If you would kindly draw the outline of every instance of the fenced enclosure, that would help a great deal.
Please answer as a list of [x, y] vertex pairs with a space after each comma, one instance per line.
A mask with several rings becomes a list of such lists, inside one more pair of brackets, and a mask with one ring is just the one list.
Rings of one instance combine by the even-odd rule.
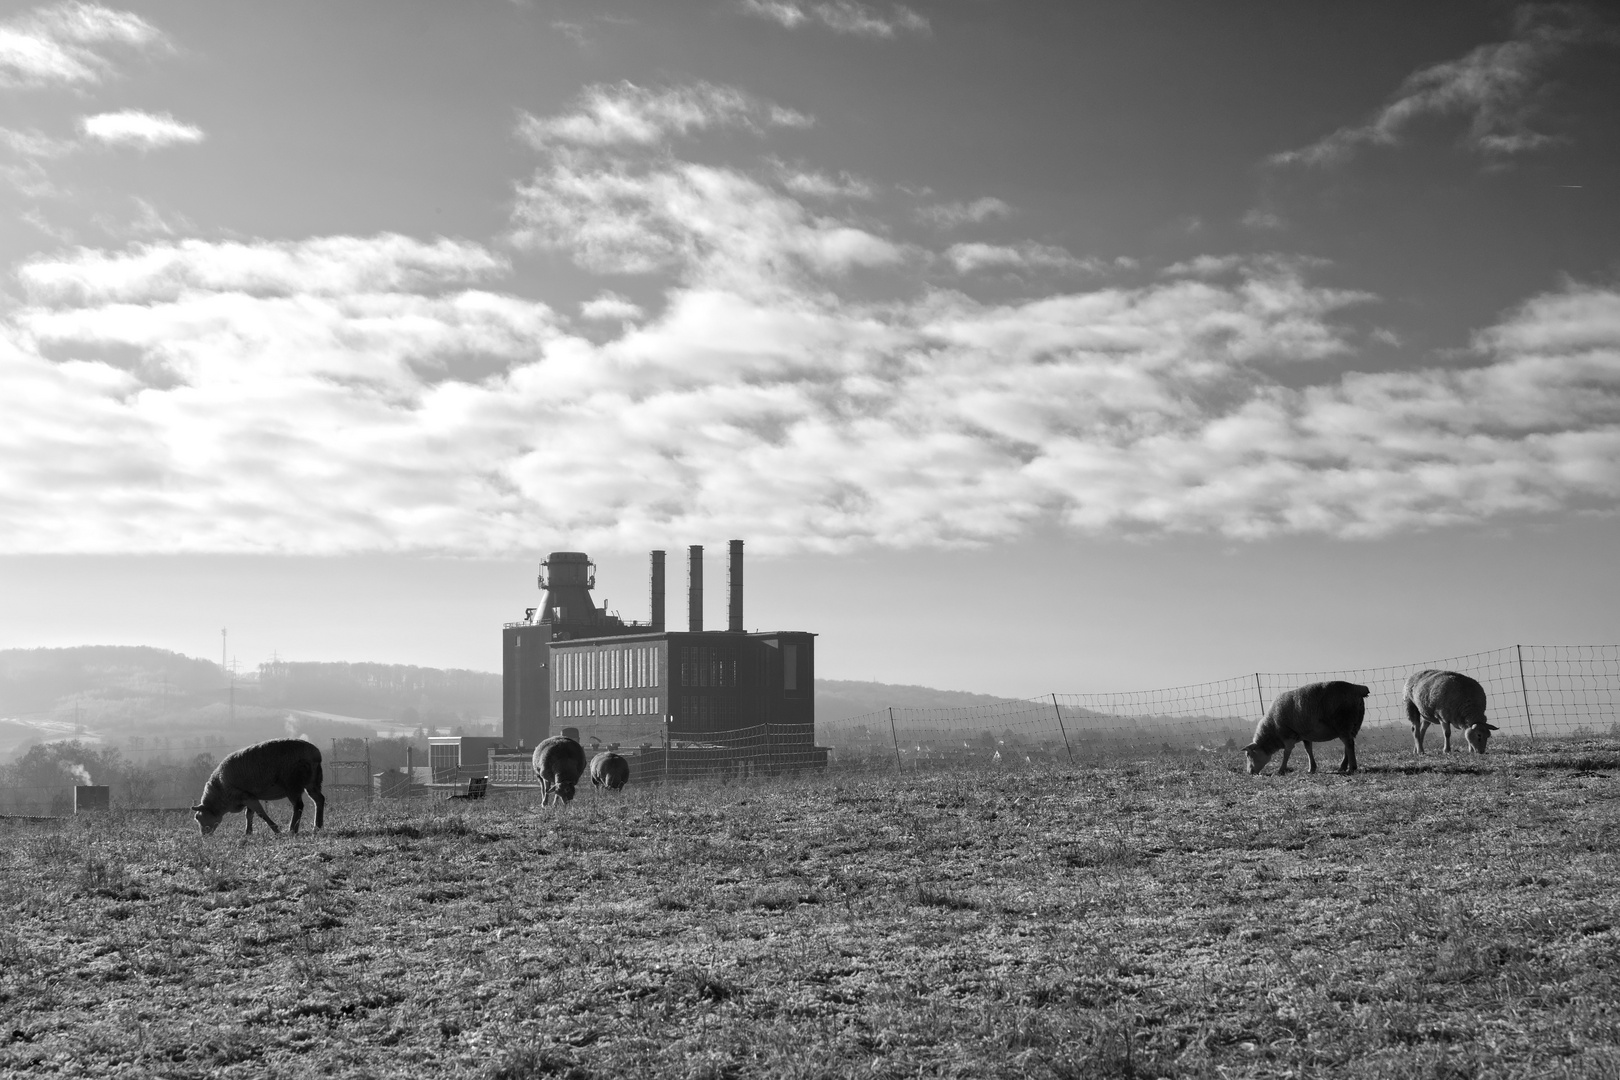
[[816, 725], [818, 743], [829, 748], [831, 766], [925, 768], [984, 761], [1027, 762], [1078, 760], [1122, 753], [1233, 749], [1248, 742], [1257, 723], [1278, 693], [1307, 683], [1339, 679], [1369, 686], [1364, 732], [1373, 739], [1409, 729], [1401, 695], [1408, 675], [1424, 669], [1456, 670], [1477, 679], [1487, 691], [1489, 719], [1505, 737], [1537, 738], [1615, 735], [1620, 693], [1620, 645], [1516, 645], [1484, 652], [1410, 664], [1316, 672], [1256, 673], [1180, 687], [1122, 693], [1056, 694], [959, 709], [894, 708]]
[[[967, 708], [894, 708], [815, 724], [813, 736], [801, 725], [762, 724], [692, 740], [619, 748], [631, 764], [633, 784], [767, 777], [823, 769], [883, 770], [1057, 764], [1125, 755], [1235, 750], [1249, 741], [1256, 723], [1278, 693], [1310, 682], [1341, 679], [1370, 687], [1362, 740], [1375, 748], [1400, 748], [1410, 739], [1401, 694], [1410, 673], [1429, 668], [1460, 671], [1480, 681], [1488, 695], [1488, 717], [1508, 743], [1620, 735], [1620, 645], [1515, 645], [1473, 654], [1385, 667], [1285, 673], [1254, 673], [1179, 687], [1120, 693], [1058, 693]], [[197, 755], [187, 776], [165, 776], [160, 785], [126, 761], [127, 776], [113, 782], [114, 807], [187, 806], [218, 757], [238, 746], [193, 746], [184, 752]], [[71, 813], [73, 786], [88, 779], [65, 772], [51, 783], [17, 775], [15, 766], [0, 767], [0, 815]], [[335, 740], [328, 762], [327, 792], [341, 799], [370, 799], [374, 786], [365, 740]], [[493, 754], [490, 780], [495, 787], [532, 788], [532, 769], [526, 752]], [[392, 769], [380, 780], [382, 796], [440, 794]]]

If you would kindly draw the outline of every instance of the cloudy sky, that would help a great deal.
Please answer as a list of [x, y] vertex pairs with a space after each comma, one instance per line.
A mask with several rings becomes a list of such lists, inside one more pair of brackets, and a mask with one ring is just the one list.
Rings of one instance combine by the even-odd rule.
[[684, 546], [710, 546], [711, 622], [723, 618], [724, 540], [749, 543], [749, 625], [820, 632], [820, 674], [1015, 694], [1141, 688], [1236, 673], [1408, 662], [1521, 641], [1611, 642], [1620, 637], [1620, 21], [1601, 4], [1091, 2], [743, 0], [175, 3], [0, 8], [0, 647], [130, 641], [215, 656], [224, 625], [244, 666], [273, 655], [497, 668], [500, 624], [535, 602], [534, 564], [550, 550], [588, 550], [600, 564], [598, 599], [645, 619], [645, 550], [671, 550], [671, 610], [679, 610]]

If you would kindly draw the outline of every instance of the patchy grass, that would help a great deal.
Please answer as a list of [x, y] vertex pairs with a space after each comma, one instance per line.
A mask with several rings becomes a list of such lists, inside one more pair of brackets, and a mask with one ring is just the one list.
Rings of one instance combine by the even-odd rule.
[[1021, 773], [827, 777], [582, 797], [561, 812], [497, 798], [483, 803], [333, 808], [324, 833], [199, 836], [185, 813], [0, 824], [0, 1074], [128, 1076], [763, 1077], [1620, 1076], [1620, 749], [1586, 744], [1470, 757], [1368, 752], [1363, 775], [1246, 776], [1236, 753]]

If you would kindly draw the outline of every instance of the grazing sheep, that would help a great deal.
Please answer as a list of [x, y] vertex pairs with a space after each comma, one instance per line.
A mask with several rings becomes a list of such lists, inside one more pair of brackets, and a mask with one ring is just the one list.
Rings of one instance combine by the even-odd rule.
[[1413, 673], [1406, 682], [1403, 697], [1407, 715], [1413, 729], [1416, 753], [1422, 754], [1424, 737], [1428, 726], [1439, 724], [1443, 728], [1445, 753], [1452, 750], [1452, 727], [1463, 729], [1471, 752], [1485, 754], [1491, 732], [1499, 729], [1487, 722], [1485, 716], [1487, 697], [1483, 686], [1474, 679], [1458, 672], [1429, 669]]
[[1348, 774], [1358, 771], [1354, 743], [1364, 718], [1365, 699], [1370, 692], [1368, 687], [1341, 680], [1309, 684], [1280, 694], [1256, 729], [1253, 742], [1243, 748], [1247, 756], [1249, 774], [1259, 774], [1277, 749], [1284, 751], [1278, 774], [1288, 772], [1288, 760], [1294, 745], [1303, 741], [1312, 774], [1318, 770], [1311, 743], [1318, 741], [1341, 739], [1346, 750], [1338, 772]]
[[577, 740], [566, 736], [553, 736], [541, 742], [534, 752], [532, 761], [536, 776], [544, 788], [542, 805], [550, 806], [558, 796], [566, 803], [573, 799], [579, 778], [586, 771], [587, 762], [583, 748]]
[[228, 755], [217, 766], [206, 783], [199, 803], [191, 808], [204, 835], [212, 834], [226, 814], [247, 810], [247, 834], [251, 834], [254, 814], [264, 819], [272, 830], [279, 833], [280, 829], [265, 811], [262, 800], [288, 799], [292, 805], [291, 833], [298, 833], [304, 809], [302, 793], [307, 791], [316, 805], [316, 829], [323, 827], [325, 798], [321, 790], [323, 777], [321, 752], [315, 745], [299, 739], [276, 739], [249, 746]]
[[627, 760], [618, 753], [606, 751], [596, 755], [590, 762], [590, 774], [593, 787], [605, 787], [611, 790], [621, 790], [629, 780], [630, 770]]

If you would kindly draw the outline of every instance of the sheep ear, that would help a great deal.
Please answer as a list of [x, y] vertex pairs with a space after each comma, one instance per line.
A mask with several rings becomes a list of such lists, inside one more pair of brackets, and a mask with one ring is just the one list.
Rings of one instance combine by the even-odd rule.
[[189, 808], [194, 812], [201, 812], [204, 810], [204, 806], [201, 804], [197, 804]]
[[1258, 750], [1259, 748], [1257, 743], [1251, 743], [1241, 749], [1245, 752], [1253, 750]]
[[1491, 724], [1487, 722], [1483, 725], [1486, 729], [1494, 731], [1499, 730], [1498, 726]]

